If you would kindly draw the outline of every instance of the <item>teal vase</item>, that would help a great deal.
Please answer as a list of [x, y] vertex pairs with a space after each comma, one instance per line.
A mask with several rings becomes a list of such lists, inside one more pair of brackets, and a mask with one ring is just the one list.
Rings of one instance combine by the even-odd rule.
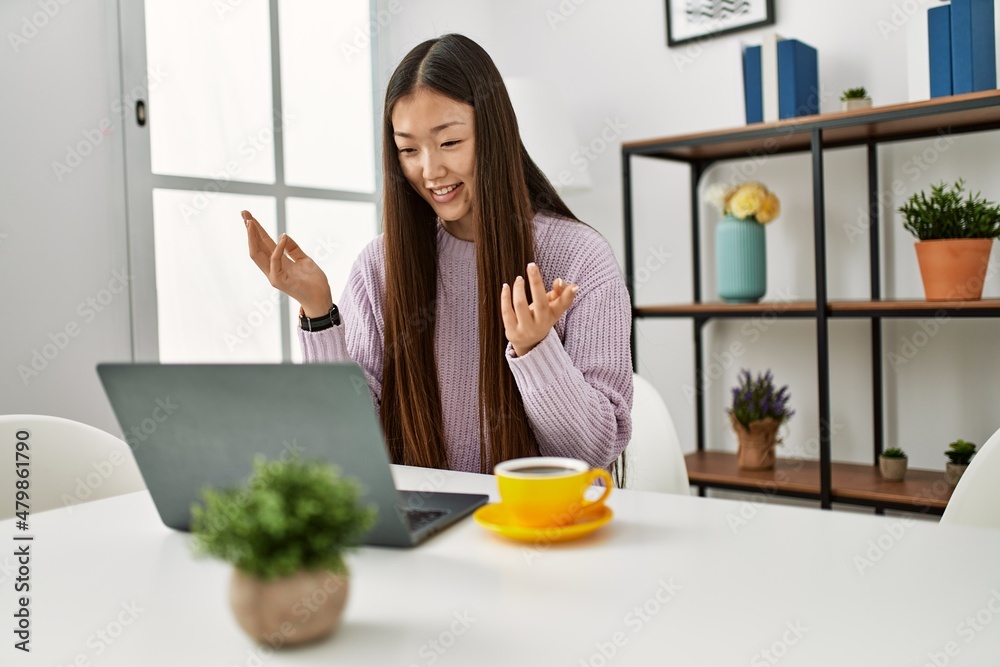
[[741, 220], [727, 214], [716, 226], [716, 257], [718, 294], [723, 301], [734, 303], [756, 303], [766, 294], [766, 247], [764, 226], [752, 219]]

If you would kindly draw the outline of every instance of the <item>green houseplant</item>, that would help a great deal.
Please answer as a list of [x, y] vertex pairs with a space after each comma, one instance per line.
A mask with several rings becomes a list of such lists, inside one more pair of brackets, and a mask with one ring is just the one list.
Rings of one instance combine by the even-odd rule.
[[728, 412], [732, 426], [737, 436], [738, 444], [737, 462], [740, 469], [755, 470], [766, 470], [774, 467], [778, 428], [795, 413], [787, 405], [790, 396], [787, 385], [779, 389], [775, 388], [771, 370], [753, 377], [748, 370], [742, 369], [738, 377], [739, 384], [732, 388], [732, 405]]
[[905, 452], [899, 448], [895, 447], [884, 450], [880, 456], [879, 465], [881, 474], [884, 479], [888, 481], [900, 481], [904, 479], [906, 474], [908, 458]]
[[861, 108], [868, 108], [872, 106], [872, 101], [865, 87], [861, 86], [859, 87], [849, 88], [843, 91], [840, 98], [843, 110], [851, 110]]
[[927, 300], [976, 300], [981, 298], [993, 239], [1000, 238], [1000, 207], [982, 197], [977, 193], [970, 193], [964, 198], [964, 180], [960, 179], [951, 188], [945, 184], [932, 185], [930, 195], [922, 192], [913, 195], [898, 210], [903, 216], [903, 226], [918, 239], [915, 246]]
[[946, 466], [946, 480], [950, 485], [955, 486], [958, 482], [964, 473], [976, 452], [976, 444], [960, 439], [959, 439], [949, 444], [949, 449], [944, 452], [949, 460]]
[[336, 468], [326, 463], [298, 459], [267, 461], [261, 455], [254, 458], [252, 475], [241, 488], [203, 491], [204, 506], [192, 505], [193, 548], [197, 556], [211, 556], [233, 563], [234, 570], [230, 585], [230, 605], [239, 624], [254, 640], [274, 647], [316, 640], [334, 632], [339, 625], [348, 592], [348, 573], [343, 557], [346, 550], [357, 545], [374, 522], [376, 510], [359, 505], [360, 489], [355, 481], [340, 477]]

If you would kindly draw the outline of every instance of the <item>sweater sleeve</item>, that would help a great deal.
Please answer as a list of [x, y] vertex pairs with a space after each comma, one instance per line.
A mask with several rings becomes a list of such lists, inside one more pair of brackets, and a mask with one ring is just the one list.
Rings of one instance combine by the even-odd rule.
[[564, 335], [561, 341], [555, 326], [543, 340], [522, 357], [517, 357], [508, 342], [506, 357], [521, 393], [525, 409], [543, 456], [561, 456], [582, 459], [595, 467], [606, 468], [614, 462], [630, 440], [633, 388], [630, 340], [631, 316], [628, 295], [623, 282], [616, 277], [586, 292], [582, 289], [565, 315]]
[[365, 282], [362, 258], [358, 258], [352, 269], [338, 305], [341, 317], [341, 324], [318, 332], [308, 332], [298, 327], [298, 336], [304, 361], [308, 363], [353, 361], [361, 367], [367, 381], [376, 410], [380, 407], [383, 358], [383, 338], [371, 299], [369, 286]]

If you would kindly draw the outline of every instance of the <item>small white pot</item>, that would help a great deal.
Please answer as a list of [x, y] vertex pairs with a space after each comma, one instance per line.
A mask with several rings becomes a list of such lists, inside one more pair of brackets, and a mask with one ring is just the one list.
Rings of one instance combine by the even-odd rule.
[[842, 110], [848, 111], [857, 109], [870, 108], [872, 107], [872, 100], [869, 98], [841, 100]]

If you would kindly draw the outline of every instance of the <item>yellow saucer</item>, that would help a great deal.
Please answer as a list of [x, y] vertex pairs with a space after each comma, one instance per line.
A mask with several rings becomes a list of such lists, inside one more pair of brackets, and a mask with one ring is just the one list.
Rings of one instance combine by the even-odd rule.
[[515, 524], [512, 518], [502, 503], [492, 503], [479, 508], [473, 515], [476, 522], [490, 531], [513, 540], [536, 543], [551, 543], [567, 541], [592, 533], [613, 519], [613, 511], [604, 504], [584, 513], [572, 524], [566, 526], [530, 527]]

